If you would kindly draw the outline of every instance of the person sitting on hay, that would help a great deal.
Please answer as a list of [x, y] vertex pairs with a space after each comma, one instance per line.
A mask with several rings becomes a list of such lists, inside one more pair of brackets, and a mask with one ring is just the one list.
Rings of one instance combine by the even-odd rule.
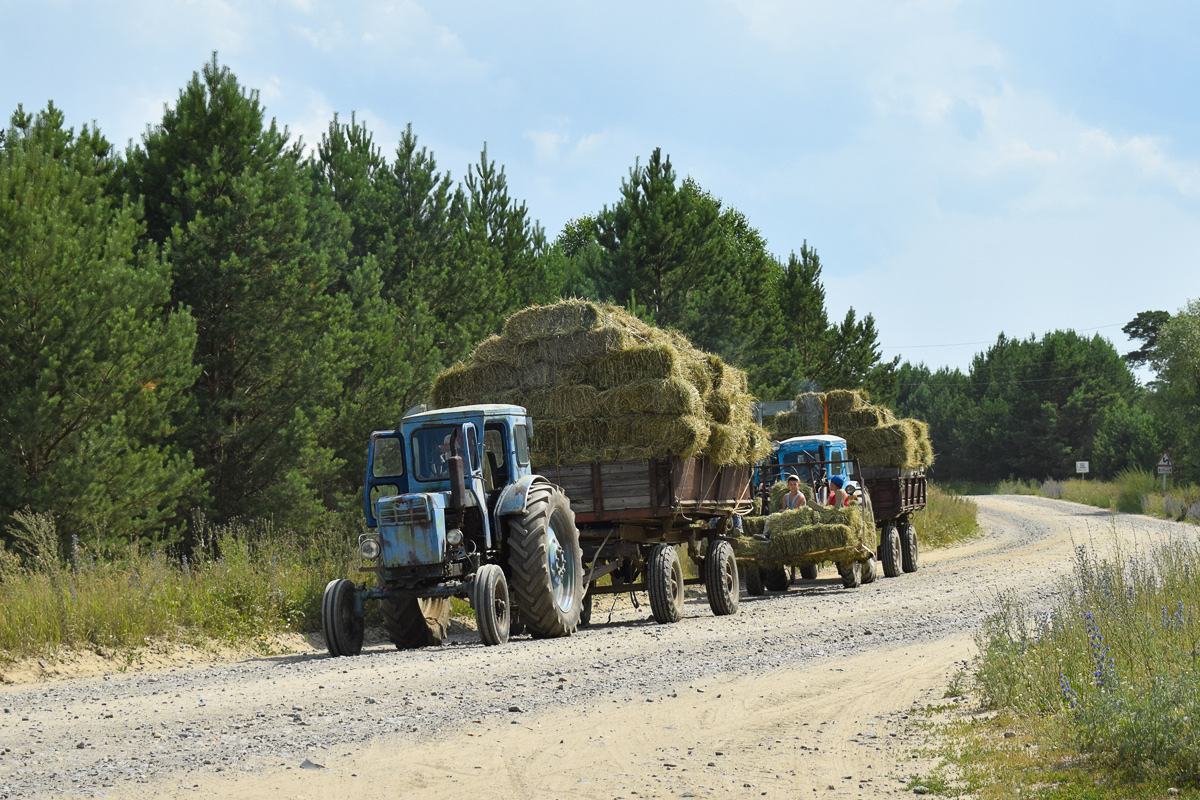
[[786, 481], [788, 492], [782, 497], [782, 510], [793, 510], [806, 506], [806, 499], [800, 488], [800, 480], [798, 476], [794, 474], [790, 474], [786, 476]]
[[829, 481], [831, 489], [828, 498], [828, 504], [833, 507], [849, 507], [852, 498], [844, 489], [845, 480], [843, 476], [835, 475]]

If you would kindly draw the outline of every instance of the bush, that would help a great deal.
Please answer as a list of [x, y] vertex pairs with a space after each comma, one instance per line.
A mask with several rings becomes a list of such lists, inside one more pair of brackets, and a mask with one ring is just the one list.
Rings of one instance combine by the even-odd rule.
[[329, 528], [309, 535], [275, 529], [271, 523], [233, 524], [210, 529], [201, 519], [197, 532], [198, 545], [189, 555], [135, 547], [113, 561], [98, 559], [75, 536], [65, 562], [46, 548], [55, 541], [53, 521], [48, 516], [25, 514], [10, 533], [17, 543], [0, 562], [0, 648], [7, 658], [67, 648], [134, 649], [152, 639], [199, 641], [207, 639], [254, 642], [271, 633], [320, 629], [320, 603], [324, 586], [330, 579], [352, 573], [357, 522], [345, 517]]
[[1200, 586], [1193, 578], [1200, 569], [1200, 545], [1194, 542], [1163, 545], [1148, 554], [1096, 559], [1088, 548], [1079, 547], [1060, 603], [1051, 610], [1034, 614], [1010, 597], [1003, 598], [976, 640], [981, 651], [976, 680], [986, 704], [1028, 714], [1054, 714], [1062, 716], [1074, 745], [1131, 779], [1159, 778], [1200, 784], [1200, 695], [1195, 688], [1200, 677]]

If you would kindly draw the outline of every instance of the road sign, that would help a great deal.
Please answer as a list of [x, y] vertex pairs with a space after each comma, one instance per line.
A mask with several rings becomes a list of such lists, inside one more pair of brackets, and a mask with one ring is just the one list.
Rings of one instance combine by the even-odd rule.
[[1084, 474], [1090, 472], [1090, 466], [1089, 461], [1076, 461], [1076, 472], [1080, 474]]
[[1157, 463], [1157, 472], [1162, 475], [1171, 474], [1173, 471], [1173, 464], [1168, 454], [1165, 451]]

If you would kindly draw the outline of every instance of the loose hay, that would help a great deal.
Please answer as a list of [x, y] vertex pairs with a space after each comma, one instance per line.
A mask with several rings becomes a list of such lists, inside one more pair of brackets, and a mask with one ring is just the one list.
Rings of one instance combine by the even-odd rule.
[[529, 307], [513, 315], [505, 324], [503, 334], [485, 339], [466, 361], [448, 369], [436, 378], [430, 400], [435, 408], [489, 402], [509, 402], [525, 406], [537, 421], [531, 455], [536, 465], [636, 459], [671, 455], [686, 457], [703, 454], [716, 464], [752, 464], [771, 451], [767, 435], [755, 422], [745, 372], [695, 348], [678, 332], [656, 329], [619, 307], [570, 300], [550, 305]]

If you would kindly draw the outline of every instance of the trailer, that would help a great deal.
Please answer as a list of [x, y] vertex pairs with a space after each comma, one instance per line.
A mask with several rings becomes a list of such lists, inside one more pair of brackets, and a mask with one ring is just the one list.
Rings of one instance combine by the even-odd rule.
[[[733, 547], [737, 518], [752, 511], [752, 467], [748, 465], [718, 466], [699, 456], [686, 458], [670, 457], [538, 467], [535, 471], [563, 490], [571, 502], [583, 555], [585, 592], [581, 622], [590, 622], [593, 596], [646, 591], [654, 619], [661, 624], [680, 620], [685, 585], [703, 584], [714, 615], [736, 614], [738, 606], [739, 577]], [[701, 578], [685, 579], [677, 548], [684, 545]], [[608, 575], [608, 586], [597, 583]]]
[[880, 536], [880, 559], [886, 576], [894, 577], [903, 572], [915, 572], [919, 566], [919, 546], [913, 516], [927, 504], [927, 480], [923, 472], [889, 467], [865, 467], [860, 470], [861, 481], [870, 498]]

